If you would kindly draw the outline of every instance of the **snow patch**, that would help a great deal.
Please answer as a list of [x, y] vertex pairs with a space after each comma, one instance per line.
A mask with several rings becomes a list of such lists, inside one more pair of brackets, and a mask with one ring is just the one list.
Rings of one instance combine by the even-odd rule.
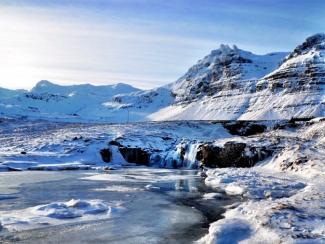
[[81, 221], [111, 218], [116, 216], [126, 210], [122, 206], [122, 202], [116, 202], [108, 203], [98, 199], [90, 200], [77, 200], [73, 199], [67, 202], [55, 202], [20, 210], [4, 211], [0, 211], [0, 222], [2, 226], [10, 231], [16, 231], [32, 229], [44, 227], [51, 225], [57, 225], [65, 223], [71, 223]]

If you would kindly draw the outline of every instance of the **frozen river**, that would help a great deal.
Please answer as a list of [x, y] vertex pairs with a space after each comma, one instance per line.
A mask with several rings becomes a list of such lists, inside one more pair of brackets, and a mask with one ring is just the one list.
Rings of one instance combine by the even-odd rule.
[[[208, 232], [209, 223], [221, 218], [221, 214], [225, 211], [225, 206], [229, 206], [237, 200], [207, 187], [204, 183], [204, 179], [193, 170], [175, 170], [138, 167], [131, 167], [107, 172], [85, 171], [62, 171], [58, 172], [40, 171], [6, 172], [0, 173], [0, 218], [2, 225], [0, 241], [4, 243], [8, 242], [35, 243], [190, 243], [197, 240]], [[81, 199], [78, 203], [71, 204], [72, 199]]]

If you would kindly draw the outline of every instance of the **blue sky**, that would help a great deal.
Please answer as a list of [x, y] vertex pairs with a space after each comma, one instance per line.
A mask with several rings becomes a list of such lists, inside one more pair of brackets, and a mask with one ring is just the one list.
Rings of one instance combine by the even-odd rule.
[[325, 30], [325, 0], [311, 0], [307, 1], [297, 0], [180, 0], [72, 0], [0, 0], [0, 87], [30, 89], [39, 80], [46, 79], [62, 84], [92, 83], [97, 84], [112, 84], [118, 82], [125, 82], [141, 88], [152, 88], [175, 81], [193, 64], [212, 50], [218, 48], [221, 43], [235, 44], [240, 48], [260, 54], [276, 51], [290, 51], [308, 36]]

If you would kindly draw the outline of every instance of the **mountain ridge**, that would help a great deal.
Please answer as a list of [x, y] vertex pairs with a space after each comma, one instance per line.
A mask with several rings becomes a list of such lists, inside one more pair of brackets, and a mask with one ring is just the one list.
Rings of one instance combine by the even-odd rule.
[[293, 117], [310, 117], [325, 116], [325, 57], [325, 34], [319, 33], [307, 38], [290, 53], [282, 52], [274, 52], [263, 55], [257, 55], [234, 46], [222, 45], [192, 66], [184, 75], [174, 82], [161, 87], [149, 90], [142, 90], [123, 83], [97, 86], [87, 84], [64, 86], [44, 80], [39, 82], [29, 91], [0, 89], [0, 116], [24, 116], [36, 118], [78, 121], [130, 122], [153, 120], [260, 120], [289, 119]]

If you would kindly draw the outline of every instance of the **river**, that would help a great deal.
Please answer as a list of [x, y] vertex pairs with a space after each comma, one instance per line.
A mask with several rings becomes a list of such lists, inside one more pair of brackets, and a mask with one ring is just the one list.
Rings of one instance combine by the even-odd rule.
[[[180, 170], [138, 167], [127, 167], [117, 170], [112, 170], [107, 172], [89, 171], [36, 171], [6, 172], [0, 173], [0, 211], [3, 216], [16, 216], [19, 220], [12, 224], [4, 224], [0, 234], [0, 241], [4, 243], [18, 242], [23, 243], [173, 243], [191, 243], [208, 233], [208, 224], [221, 218], [226, 207], [238, 201], [238, 199], [232, 198], [223, 193], [207, 187], [204, 183], [204, 179], [194, 170]], [[99, 199], [106, 202], [117, 204], [122, 208], [113, 217], [110, 215], [96, 214], [94, 218], [86, 218], [60, 219], [53, 222], [49, 221], [40, 226], [35, 227], [29, 223], [36, 218], [28, 215], [28, 209], [44, 204], [56, 202], [66, 202], [72, 199], [82, 199], [86, 200]], [[20, 215], [25, 217], [19, 219]]]

